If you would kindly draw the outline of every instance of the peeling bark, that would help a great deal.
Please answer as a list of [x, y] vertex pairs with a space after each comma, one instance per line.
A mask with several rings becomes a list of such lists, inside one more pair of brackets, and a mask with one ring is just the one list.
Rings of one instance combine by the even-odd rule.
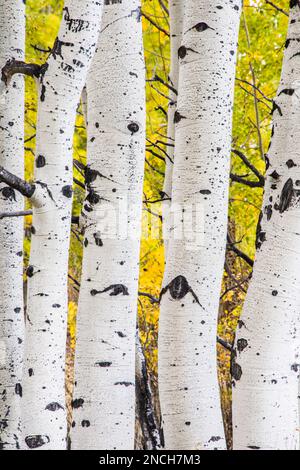
[[[200, 205], [203, 210], [204, 222], [204, 238], [190, 249], [188, 240], [177, 240], [173, 238], [169, 241], [164, 284], [162, 292], [159, 337], [159, 385], [166, 450], [226, 449], [220, 402], [216, 355], [216, 333], [222, 275], [224, 264], [227, 227], [227, 210], [234, 79], [241, 1], [236, 0], [196, 2], [192, 0], [181, 1], [183, 20], [181, 44], [178, 50], [179, 66], [179, 80], [177, 108], [174, 114], [175, 132], [175, 148], [172, 181], [172, 203], [178, 207], [186, 207], [190, 204]], [[174, 223], [174, 231], [178, 226]]]
[[[24, 170], [23, 150], [24, 128], [24, 82], [23, 77], [14, 77], [9, 88], [5, 87], [0, 97], [0, 229], [0, 449], [11, 450], [20, 448], [21, 442], [22, 364], [23, 360], [24, 322], [23, 287], [23, 219], [19, 217], [8, 218], [5, 214], [22, 212], [24, 206], [23, 199], [20, 193], [16, 191], [5, 181], [4, 174], [11, 174], [3, 170], [2, 165], [18, 177], [22, 177]], [[24, 59], [25, 37], [25, 24], [24, 5], [22, 0], [14, 0], [8, 1], [0, 0], [0, 71], [9, 57], [14, 57], [20, 60]]]
[[300, 9], [298, 1], [290, 1], [290, 22], [280, 84], [275, 102], [271, 143], [268, 156], [269, 166], [267, 170], [263, 209], [258, 225], [257, 236], [257, 251], [253, 274], [241, 318], [240, 327], [237, 331], [232, 361], [233, 389], [233, 441], [234, 449], [299, 450], [299, 399], [300, 291], [300, 238], [300, 159], [299, 144], [300, 94], [297, 85], [300, 79], [300, 58], [298, 54], [300, 33]]
[[[87, 190], [81, 222], [85, 229], [83, 268], [77, 322], [77, 338], [74, 398], [82, 401], [82, 406], [74, 408], [71, 436], [72, 449], [134, 449], [135, 423], [135, 339], [139, 265], [140, 230], [144, 160], [145, 126], [144, 63], [139, 0], [125, 0], [117, 2], [105, 2], [103, 18], [97, 52], [87, 81], [88, 165], [85, 173]], [[110, 223], [121, 214], [121, 228], [129, 231], [122, 234], [113, 228], [104, 229], [103, 218]], [[81, 424], [86, 421], [90, 423], [88, 427]]]

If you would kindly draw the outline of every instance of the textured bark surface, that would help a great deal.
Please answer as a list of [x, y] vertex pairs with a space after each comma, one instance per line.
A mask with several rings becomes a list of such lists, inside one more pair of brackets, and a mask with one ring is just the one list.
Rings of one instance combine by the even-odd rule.
[[[21, 434], [20, 421], [20, 406], [22, 394], [22, 372], [24, 329], [23, 291], [23, 217], [18, 217], [0, 219], [0, 449], [20, 449]], [[23, 177], [24, 167], [23, 153], [24, 115], [24, 77], [14, 77], [9, 88], [3, 87], [0, 99], [0, 165], [19, 177]], [[9, 1], [0, 0], [0, 71], [10, 57], [20, 60], [24, 60], [25, 34], [25, 25], [24, 4], [22, 0], [13, 0]], [[24, 206], [23, 198], [19, 192], [0, 182], [0, 213], [7, 213], [23, 211]]]
[[204, 225], [204, 240], [191, 250], [185, 241], [170, 239], [169, 243], [164, 284], [161, 297], [161, 306], [159, 344], [159, 384], [166, 449], [222, 449], [226, 447], [221, 413], [216, 361], [216, 332], [220, 293], [224, 262], [227, 224], [227, 209], [234, 77], [241, 2], [237, 0], [196, 2], [187, 0], [182, 2], [183, 20], [182, 42], [178, 50], [179, 62], [179, 84], [177, 109], [174, 116], [175, 126], [175, 150], [172, 183], [172, 203], [181, 205], [198, 204], [203, 209]]
[[172, 180], [174, 161], [175, 139], [175, 125], [174, 118], [177, 107], [178, 88], [179, 76], [179, 57], [178, 52], [182, 39], [183, 15], [183, 5], [182, 0], [171, 0], [169, 3], [170, 29], [171, 62], [170, 67], [170, 73], [169, 77], [170, 85], [175, 89], [170, 92], [169, 98], [168, 121], [168, 142], [167, 153], [170, 158], [166, 158], [165, 176], [164, 183], [164, 199], [166, 199], [163, 203], [163, 214], [164, 224], [163, 222], [164, 237], [165, 259], [167, 258], [168, 246], [168, 241], [172, 234], [171, 212]]
[[300, 108], [300, 58], [299, 53], [300, 31], [300, 11], [299, 2], [291, 1], [290, 22], [281, 79], [273, 111], [274, 118], [272, 136], [267, 162], [267, 176], [262, 215], [257, 232], [257, 252], [253, 275], [236, 336], [235, 347], [232, 358], [233, 394], [233, 439], [234, 449], [299, 450], [299, 411], [297, 398], [299, 394], [299, 372], [300, 368], [299, 351], [300, 274], [299, 270], [300, 260], [300, 175], [299, 130]]
[[[138, 281], [139, 243], [144, 160], [145, 126], [144, 59], [142, 49], [142, 30], [139, 0], [125, 0], [116, 2], [105, 3], [98, 49], [87, 81], [88, 111], [88, 166], [86, 170], [87, 195], [83, 211], [82, 222], [85, 227], [84, 256], [77, 325], [77, 339], [73, 409], [73, 426], [71, 434], [72, 449], [133, 449], [135, 424], [135, 339]], [[114, 228], [103, 231], [103, 217], [110, 225], [118, 217], [123, 233], [116, 233]]]
[[69, 238], [71, 219], [72, 197], [72, 143], [76, 110], [85, 81], [89, 65], [94, 54], [99, 32], [102, 3], [97, 0], [66, 1], [59, 33], [51, 54], [39, 78], [39, 100], [35, 170], [36, 189], [32, 199], [34, 205], [30, 262], [27, 274], [28, 278], [28, 300], [26, 334], [23, 400], [24, 445], [30, 449], [66, 449], [65, 370], [66, 331], [68, 306], [67, 285]]

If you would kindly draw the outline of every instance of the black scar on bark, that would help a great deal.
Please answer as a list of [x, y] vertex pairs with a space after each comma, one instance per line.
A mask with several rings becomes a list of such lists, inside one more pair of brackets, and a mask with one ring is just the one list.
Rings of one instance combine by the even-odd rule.
[[63, 59], [62, 51], [62, 47], [65, 46], [74, 46], [74, 43], [61, 41], [57, 36], [52, 50], [52, 54], [55, 60], [56, 60], [57, 56], [61, 57]]
[[18, 396], [22, 397], [22, 387], [20, 383], [17, 383], [15, 386], [15, 391], [16, 395], [20, 395]]
[[261, 223], [262, 221], [263, 215], [261, 211], [260, 214], [257, 226], [256, 233], [256, 249], [259, 249], [262, 245], [263, 242], [266, 241], [266, 232], [262, 231]]
[[269, 221], [271, 219], [273, 211], [272, 209], [272, 205], [270, 204], [269, 206], [268, 204], [265, 208], [265, 212], [267, 216], [267, 220]]
[[103, 247], [103, 242], [100, 237], [99, 234], [100, 233], [94, 233], [93, 235], [95, 240], [96, 246], [101, 247]]
[[90, 421], [88, 420], [82, 420], [81, 425], [83, 427], [89, 427], [90, 425]]
[[70, 15], [68, 7], [66, 7], [62, 10], [66, 13], [64, 13], [64, 18], [68, 27], [69, 31], [75, 32], [76, 33], [88, 28], [89, 26], [89, 22], [81, 19], [74, 19], [70, 17]]
[[95, 295], [111, 291], [109, 295], [112, 296], [116, 296], [120, 295], [127, 296], [129, 295], [128, 289], [125, 285], [121, 284], [114, 284], [116, 285], [111, 285], [101, 291], [94, 289], [90, 292], [92, 296], [97, 296]]
[[274, 207], [277, 211], [278, 209], [281, 214], [284, 213], [289, 208], [293, 198], [294, 194], [293, 183], [293, 179], [289, 178], [284, 185], [280, 196], [280, 200], [279, 204], [275, 204]]
[[248, 445], [250, 446], [246, 446], [250, 449], [254, 450], [258, 450], [261, 448], [258, 446], [252, 445]]
[[181, 300], [189, 293], [191, 293], [193, 297], [200, 307], [204, 310], [204, 308], [199, 301], [198, 297], [190, 286], [187, 280], [184, 276], [180, 275], [176, 277], [169, 283], [169, 284], [162, 289], [159, 298], [159, 303], [160, 303], [163, 295], [168, 291], [169, 291], [172, 298], [172, 299], [177, 300]]
[[36, 160], [36, 166], [37, 168], [41, 168], [45, 166], [46, 162], [46, 160], [44, 156], [43, 155], [39, 155]]
[[101, 199], [101, 198], [94, 190], [90, 189], [86, 197], [86, 199], [90, 204], [94, 205], [99, 203]]
[[30, 368], [29, 367], [28, 372], [29, 377], [32, 377], [34, 374], [34, 372], [32, 368]]
[[292, 96], [294, 94], [295, 90], [291, 88], [287, 89], [285, 89], [281, 90], [278, 96], [282, 95], [280, 94], [285, 94], [289, 96]]
[[271, 114], [275, 114], [273, 113], [277, 110], [280, 116], [283, 116], [281, 108], [277, 104], [274, 100], [273, 102], [273, 107], [271, 113]]
[[112, 182], [116, 182], [111, 179], [105, 176], [98, 171], [96, 170], [91, 169], [89, 166], [86, 166], [84, 171], [85, 181], [88, 186], [95, 181], [98, 176], [102, 178], [104, 178]]
[[131, 382], [123, 381], [119, 381], [121, 382], [117, 382], [113, 384], [117, 386], [118, 385], [119, 385], [127, 387], [135, 385]]
[[175, 124], [180, 122], [182, 119], [186, 119], [186, 117], [182, 115], [177, 111], [175, 111], [174, 116], [174, 122]]
[[133, 122], [127, 125], [129, 126], [127, 126], [128, 130], [132, 133], [130, 134], [133, 135], [139, 131], [139, 125], [135, 122]]
[[209, 442], [217, 442], [222, 439], [220, 436], [212, 436], [209, 440]]
[[64, 409], [63, 406], [62, 406], [57, 402], [52, 402], [48, 404], [45, 408], [45, 410], [47, 410], [53, 412], [58, 411], [56, 410], [62, 409], [62, 410]]
[[291, 369], [292, 371], [297, 372], [299, 371], [300, 365], [300, 364], [296, 363], [294, 363], [293, 365], [292, 363]]
[[73, 192], [73, 190], [71, 186], [67, 185], [62, 188], [62, 192], [64, 196], [68, 198], [72, 198]]
[[248, 341], [246, 339], [242, 338], [237, 341], [237, 349], [240, 353], [241, 352], [248, 346]]
[[73, 409], [77, 409], [83, 406], [84, 402], [84, 399], [80, 398], [78, 399], [76, 399], [72, 400], [71, 405]]
[[238, 381], [241, 379], [242, 373], [242, 369], [240, 365], [236, 362], [236, 358], [237, 354], [235, 349], [232, 350], [231, 360], [231, 364], [230, 369], [232, 378], [236, 381]]
[[31, 435], [26, 437], [25, 438], [25, 442], [28, 447], [28, 448], [32, 449], [41, 447], [46, 444], [50, 442], [50, 438], [46, 435]]
[[112, 364], [112, 362], [108, 362], [107, 360], [107, 362], [103, 361], [104, 362], [97, 362], [96, 361], [95, 366], [102, 367], [106, 368], [111, 366]]
[[278, 174], [276, 170], [274, 170], [270, 175], [272, 178], [276, 180], [279, 179], [280, 175]]
[[184, 59], [186, 56], [188, 51], [194, 52], [194, 53], [198, 54], [198, 52], [191, 48], [186, 47], [186, 46], [183, 45], [179, 47], [178, 52], [178, 58], [180, 59]]
[[28, 277], [30, 278], [33, 277], [34, 273], [34, 267], [31, 265], [29, 265], [26, 271], [27, 278]]
[[290, 0], [290, 8], [292, 8], [296, 6], [300, 6], [300, 4], [299, 0]]
[[203, 22], [199, 22], [194, 26], [190, 28], [187, 32], [192, 30], [194, 29], [198, 32], [203, 32], [209, 29], [214, 30], [215, 30], [214, 28], [210, 27], [207, 23]]
[[14, 189], [7, 186], [7, 187], [2, 188], [0, 191], [1, 192], [3, 197], [7, 200], [12, 201], [16, 201], [16, 197]]
[[289, 169], [297, 166], [292, 159], [289, 159], [286, 163], [286, 164]]

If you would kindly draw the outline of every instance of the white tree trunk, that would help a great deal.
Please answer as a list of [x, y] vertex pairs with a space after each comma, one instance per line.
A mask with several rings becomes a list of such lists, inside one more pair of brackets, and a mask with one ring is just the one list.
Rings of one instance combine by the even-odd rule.
[[[179, 75], [178, 106], [174, 117], [175, 125], [175, 154], [172, 184], [172, 204], [178, 208], [177, 221], [174, 225], [174, 231], [179, 229], [180, 222], [191, 204], [202, 211], [204, 228], [204, 238], [197, 241], [191, 246], [187, 240], [170, 239], [169, 243], [164, 285], [161, 295], [161, 307], [159, 341], [159, 385], [166, 449], [224, 449], [226, 445], [224, 436], [217, 375], [216, 352], [216, 336], [219, 301], [226, 243], [229, 172], [235, 63], [241, 6], [241, 1], [225, 0], [221, 3], [215, 0], [203, 1], [186, 0], [182, 2], [183, 18], [182, 42], [178, 51], [179, 59]], [[192, 228], [188, 224], [186, 232]]]
[[[1, 214], [23, 211], [24, 203], [22, 196], [4, 183], [0, 183], [0, 449], [20, 449], [21, 433], [20, 421], [21, 415], [20, 406], [22, 394], [22, 372], [24, 329], [23, 289], [23, 217], [1, 218]], [[1, 94], [0, 99], [0, 165], [5, 167], [22, 178], [24, 171], [23, 146], [24, 124], [24, 77], [16, 77], [10, 87]], [[24, 60], [25, 35], [25, 23], [24, 4], [22, 0], [14, 0], [8, 1], [0, 0], [0, 71], [9, 58], [13, 57], [20, 60]]]
[[35, 172], [36, 190], [32, 198], [34, 203], [30, 263], [28, 270], [28, 302], [26, 333], [23, 410], [24, 437], [26, 447], [32, 449], [64, 449], [66, 444], [65, 375], [65, 356], [68, 301], [67, 286], [69, 239], [72, 202], [72, 143], [76, 110], [85, 81], [87, 72], [95, 49], [99, 32], [102, 3], [97, 0], [66, 0], [60, 31], [51, 55], [40, 77]]
[[[135, 339], [139, 265], [140, 230], [144, 160], [145, 128], [145, 105], [144, 84], [145, 76], [139, 0], [124, 0], [120, 2], [107, 1], [103, 11], [103, 18], [98, 48], [87, 82], [88, 106], [88, 165], [86, 171], [87, 194], [82, 218], [85, 229], [84, 256], [77, 325], [77, 339], [75, 369], [75, 385], [73, 405], [73, 422], [71, 436], [72, 449], [134, 449], [135, 411]], [[116, 218], [122, 232], [115, 233]], [[111, 227], [105, 230], [104, 218]]]
[[169, 83], [172, 88], [169, 95], [168, 124], [168, 130], [167, 153], [169, 158], [166, 158], [165, 177], [164, 181], [163, 198], [165, 200], [163, 203], [163, 225], [165, 260], [167, 259], [168, 245], [168, 241], [172, 234], [171, 212], [172, 180], [174, 161], [175, 139], [175, 126], [174, 117], [177, 107], [178, 86], [179, 76], [179, 61], [178, 50], [180, 46], [182, 38], [183, 14], [182, 0], [171, 0], [169, 3], [170, 31], [171, 60], [169, 78]]
[[232, 361], [233, 391], [233, 435], [234, 449], [299, 450], [299, 411], [297, 398], [299, 394], [300, 296], [300, 170], [299, 128], [300, 112], [300, 59], [299, 52], [300, 30], [300, 10], [298, 2], [291, 2], [290, 22], [281, 79], [274, 107], [274, 119], [271, 145], [268, 156], [269, 165], [267, 175], [262, 217], [257, 230], [257, 252], [253, 275], [237, 332]]

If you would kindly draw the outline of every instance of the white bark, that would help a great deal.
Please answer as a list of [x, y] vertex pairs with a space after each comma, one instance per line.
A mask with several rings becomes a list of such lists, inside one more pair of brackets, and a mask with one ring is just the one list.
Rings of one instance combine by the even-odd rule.
[[[20, 425], [20, 405], [22, 394], [22, 371], [24, 328], [23, 290], [23, 217], [9, 218], [0, 219], [0, 449], [18, 449], [20, 445], [21, 430]], [[0, 165], [22, 178], [24, 171], [23, 146], [24, 122], [24, 77], [15, 77], [10, 87], [3, 92], [0, 97]], [[8, 1], [0, 0], [0, 71], [10, 57], [20, 60], [24, 60], [25, 34], [25, 25], [24, 4], [22, 0], [14, 0]], [[18, 212], [23, 210], [24, 204], [22, 196], [4, 183], [0, 183], [0, 213]]]
[[59, 35], [47, 64], [40, 78], [36, 160], [35, 169], [36, 190], [33, 196], [33, 218], [30, 263], [28, 271], [28, 299], [24, 376], [23, 419], [25, 447], [32, 449], [64, 449], [66, 445], [65, 376], [65, 356], [68, 301], [67, 286], [69, 238], [71, 219], [72, 197], [72, 142], [76, 109], [86, 78], [87, 71], [94, 53], [99, 32], [102, 3], [97, 0], [66, 0]]
[[[139, 242], [144, 164], [145, 122], [144, 64], [139, 0], [124, 0], [120, 2], [109, 1], [105, 4], [98, 48], [87, 82], [88, 106], [88, 165], [86, 173], [87, 194], [82, 217], [85, 228], [84, 256], [77, 325], [77, 340], [75, 370], [75, 387], [73, 405], [73, 423], [71, 439], [73, 449], [134, 449], [135, 411], [135, 340], [139, 263]], [[129, 234], [115, 233], [113, 227], [105, 233], [102, 222], [104, 214], [113, 225], [115, 217], [119, 217], [121, 230], [129, 230]]]
[[165, 200], [163, 203], [163, 221], [164, 239], [165, 259], [167, 258], [168, 244], [168, 239], [172, 236], [171, 215], [172, 178], [174, 161], [175, 139], [175, 126], [174, 117], [177, 107], [178, 86], [179, 76], [179, 59], [178, 52], [182, 39], [183, 15], [182, 0], [171, 0], [169, 3], [170, 29], [171, 64], [170, 65], [169, 81], [174, 90], [171, 90], [169, 97], [170, 100], [168, 112], [168, 140], [167, 153], [170, 158], [166, 158], [165, 177], [164, 182], [163, 197]]
[[270, 163], [267, 173], [262, 219], [258, 227], [257, 238], [258, 249], [252, 278], [237, 333], [232, 361], [233, 389], [233, 431], [234, 449], [299, 450], [299, 410], [298, 406], [300, 362], [299, 358], [300, 284], [300, 239], [300, 205], [299, 201], [300, 179], [299, 121], [300, 117], [300, 59], [299, 52], [300, 30], [300, 10], [298, 2], [291, 2], [290, 22], [283, 64], [281, 80], [275, 101], [273, 129], [268, 159]]
[[216, 334], [219, 300], [224, 261], [227, 225], [227, 208], [235, 62], [241, 5], [241, 1], [226, 0], [221, 3], [215, 0], [196, 2], [192, 0], [186, 0], [182, 2], [183, 20], [182, 42], [178, 51], [179, 59], [179, 75], [178, 106], [175, 115], [175, 154], [172, 184], [172, 204], [187, 208], [189, 204], [200, 205], [203, 211], [204, 223], [204, 239], [196, 244], [191, 251], [188, 241], [171, 239], [169, 243], [164, 285], [161, 295], [161, 307], [159, 341], [159, 385], [166, 449], [222, 449], [226, 447], [221, 412], [216, 360]]

